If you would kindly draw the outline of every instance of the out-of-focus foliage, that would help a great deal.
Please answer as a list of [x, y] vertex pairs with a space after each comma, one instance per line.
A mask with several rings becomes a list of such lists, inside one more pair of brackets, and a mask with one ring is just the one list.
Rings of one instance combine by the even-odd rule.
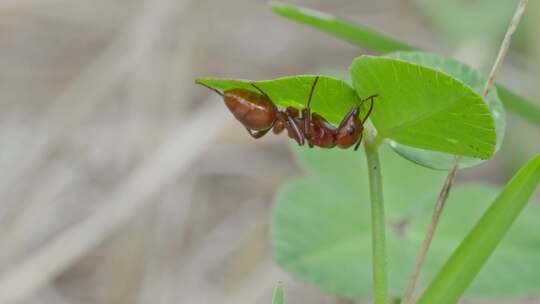
[[[487, 0], [465, 1], [443, 0], [413, 0], [420, 11], [425, 14], [431, 23], [442, 33], [442, 37], [452, 43], [461, 43], [475, 41], [481, 41], [489, 45], [496, 46], [501, 40], [513, 14], [519, 0]], [[531, 12], [540, 7], [536, 1], [530, 1], [529, 8], [525, 14], [512, 42], [512, 48], [524, 53], [530, 52], [531, 42], [528, 36], [530, 35], [534, 25]]]
[[391, 52], [397, 50], [415, 50], [416, 48], [398, 40], [381, 34], [368, 27], [355, 24], [329, 14], [314, 10], [278, 2], [271, 2], [272, 9], [275, 13], [287, 18], [303, 23], [358, 45], [362, 45], [366, 47], [376, 49], [382, 52]]
[[[277, 197], [272, 219], [272, 236], [275, 255], [280, 265], [294, 276], [332, 293], [351, 298], [367, 298], [372, 296], [369, 200], [365, 160], [361, 152], [297, 148], [295, 152], [309, 175], [285, 184]], [[425, 202], [434, 202], [446, 173], [420, 167], [398, 157], [389, 148], [383, 148], [381, 156], [382, 169], [389, 228], [387, 238], [389, 255], [390, 291], [393, 296], [400, 296], [404, 289], [432, 214], [432, 205]], [[540, 232], [535, 227], [540, 214], [539, 205], [531, 204], [510, 230], [509, 235], [500, 245], [467, 292], [467, 297], [480, 298], [507, 297], [528, 295], [540, 291], [540, 273], [528, 265], [534, 265], [540, 258]], [[451, 195], [419, 283], [424, 286], [432, 279], [450, 255], [496, 196], [499, 189], [491, 186], [473, 184], [456, 188]]]
[[272, 301], [272, 304], [284, 304], [284, 291], [282, 286], [280, 285], [278, 285], [275, 290], [274, 293]]
[[[418, 303], [423, 304], [439, 303], [444, 304], [456, 304], [479, 273], [492, 279], [481, 283], [475, 282], [476, 287], [489, 294], [497, 297], [515, 294], [521, 290], [526, 290], [530, 293], [536, 292], [540, 281], [536, 270], [532, 270], [533, 266], [540, 258], [540, 234], [534, 223], [538, 221], [540, 215], [537, 205], [534, 213], [529, 210], [529, 223], [525, 220], [525, 224], [513, 226], [515, 221], [524, 209], [540, 182], [540, 155], [537, 155], [522, 168], [502, 190], [489, 208], [477, 222], [474, 227], [466, 236], [425, 291]], [[467, 222], [463, 220], [475, 212], [464, 212], [474, 208], [470, 206], [475, 200], [470, 200], [465, 208], [457, 213], [446, 215], [459, 220], [459, 224], [450, 226], [451, 231], [461, 230]], [[496, 264], [491, 264], [492, 268], [482, 268], [487, 260], [494, 254], [503, 255], [506, 259], [496, 260]], [[504, 247], [496, 248], [510, 229], [519, 231], [510, 236]], [[481, 201], [486, 197], [490, 196], [486, 195], [479, 196], [476, 200]], [[515, 273], [509, 274], [509, 269], [518, 269]], [[444, 231], [444, 225], [440, 229]], [[443, 238], [439, 236], [438, 241]], [[503, 272], [507, 275], [501, 276]]]
[[454, 42], [461, 42], [465, 40], [481, 40], [493, 43], [503, 35], [514, 12], [519, 0], [487, 0], [465, 1], [439, 0], [412, 0], [417, 6], [442, 33], [445, 39], [449, 39]]

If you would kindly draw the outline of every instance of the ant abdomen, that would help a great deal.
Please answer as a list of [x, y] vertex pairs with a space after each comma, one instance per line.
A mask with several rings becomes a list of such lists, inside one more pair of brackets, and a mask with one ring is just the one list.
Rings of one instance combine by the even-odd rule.
[[258, 131], [267, 130], [273, 126], [276, 118], [276, 107], [268, 97], [245, 89], [233, 89], [224, 92], [224, 101], [226, 105], [236, 118], [238, 120], [247, 128], [251, 130]]

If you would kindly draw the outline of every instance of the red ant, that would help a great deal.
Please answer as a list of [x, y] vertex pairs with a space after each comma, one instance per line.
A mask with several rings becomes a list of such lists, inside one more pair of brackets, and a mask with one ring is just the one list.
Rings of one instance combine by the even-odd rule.
[[[357, 150], [362, 140], [363, 127], [373, 108], [373, 99], [378, 95], [372, 95], [360, 101], [360, 105], [351, 109], [343, 119], [337, 128], [331, 124], [324, 118], [316, 113], [311, 113], [310, 107], [314, 91], [319, 78], [317, 75], [312, 85], [308, 99], [307, 107], [300, 112], [296, 109], [289, 107], [284, 111], [277, 108], [268, 95], [251, 81], [251, 85], [261, 94], [245, 89], [233, 89], [222, 92], [202, 84], [202, 85], [214, 91], [224, 98], [224, 102], [236, 118], [242, 123], [253, 138], [260, 138], [272, 129], [274, 133], [278, 134], [287, 129], [289, 137], [295, 140], [300, 146], [307, 142], [310, 147], [316, 146], [324, 148], [332, 148], [336, 146], [344, 149], [355, 145], [354, 150]], [[367, 100], [371, 101], [369, 110], [363, 120], [359, 119], [360, 108], [361, 104]]]

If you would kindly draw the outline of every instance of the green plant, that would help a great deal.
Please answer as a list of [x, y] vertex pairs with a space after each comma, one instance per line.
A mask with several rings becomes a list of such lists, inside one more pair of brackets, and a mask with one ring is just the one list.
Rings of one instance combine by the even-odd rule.
[[[363, 26], [359, 26], [323, 13], [279, 3], [272, 3], [273, 10], [279, 14], [360, 45], [388, 53], [381, 56], [361, 56], [353, 60], [350, 69], [350, 82], [323, 75], [312, 100], [312, 110], [336, 124], [365, 96], [378, 94], [372, 115], [364, 131], [364, 155], [357, 152], [300, 148], [294, 150], [309, 175], [285, 184], [277, 196], [272, 225], [272, 237], [276, 259], [286, 271], [323, 289], [343, 297], [358, 298], [374, 297], [375, 303], [380, 304], [404, 296], [402, 303], [410, 303], [417, 280], [428, 287], [419, 298], [418, 303], [456, 304], [466, 291], [471, 295], [486, 297], [527, 294], [540, 289], [540, 274], [522, 269], [514, 269], [514, 274], [525, 279], [513, 285], [504, 280], [493, 280], [494, 274], [509, 266], [540, 259], [540, 235], [534, 232], [534, 223], [540, 215], [538, 207], [530, 207], [529, 212], [517, 220], [540, 182], [540, 154], [531, 160], [501, 189], [475, 184], [457, 188], [450, 199], [447, 209], [448, 217], [438, 223], [458, 167], [471, 167], [490, 159], [502, 144], [506, 124], [504, 107], [539, 125], [540, 110], [527, 100], [501, 87], [491, 89], [497, 71], [509, 45], [510, 38], [521, 17], [527, 1], [522, 0], [489, 76], [455, 60], [439, 55], [421, 52], [415, 48]], [[255, 82], [277, 105], [302, 109], [306, 106], [311, 85], [315, 75], [301, 75]], [[218, 91], [240, 88], [256, 92], [248, 80], [203, 78], [196, 81]], [[438, 205], [433, 220], [429, 220], [430, 203], [438, 197]], [[407, 284], [418, 246], [423, 248], [411, 278]], [[445, 178], [444, 172], [429, 169], [450, 170], [440, 196], [437, 190]], [[283, 292], [279, 287], [273, 302], [283, 302]], [[431, 245], [433, 233], [438, 226], [438, 236]], [[516, 237], [502, 241], [508, 232]], [[433, 254], [426, 259], [427, 250], [431, 247]], [[424, 277], [417, 277], [423, 265]], [[447, 249], [457, 247], [452, 255]], [[410, 161], [406, 162], [390, 150]]]
[[[296, 277], [309, 282], [329, 292], [348, 298], [370, 298], [373, 294], [371, 280], [372, 257], [369, 245], [371, 232], [368, 188], [367, 165], [364, 156], [352, 151], [326, 150], [321, 151], [304, 148], [294, 148], [295, 153], [308, 175], [287, 183], [278, 194], [273, 216], [272, 233], [276, 258], [281, 266]], [[433, 202], [444, 179], [444, 172], [431, 170], [408, 162], [383, 145], [380, 149], [386, 206], [389, 280], [389, 294], [394, 297], [402, 296], [425, 231], [429, 225]], [[540, 207], [532, 204], [510, 230], [509, 237], [502, 242], [476, 280], [467, 291], [467, 296], [484, 298], [507, 297], [533, 293], [540, 285], [540, 274], [532, 267], [517, 267], [516, 265], [535, 265], [540, 257], [540, 231], [534, 228], [540, 216]], [[451, 248], [456, 248], [500, 192], [500, 188], [483, 184], [467, 184], [456, 188], [450, 198], [419, 283], [422, 287], [428, 284], [451, 254]], [[519, 208], [517, 200], [510, 200], [515, 208]], [[533, 178], [531, 182], [533, 189], [536, 185]]]
[[[360, 47], [364, 47], [376, 51], [384, 53], [402, 51], [420, 50], [420, 48], [409, 45], [409, 44], [388, 36], [366, 26], [354, 24], [350, 22], [323, 12], [273, 1], [272, 6], [273, 11], [278, 14], [289, 19], [302, 23], [346, 40]], [[540, 126], [540, 108], [534, 103], [501, 85], [497, 85], [497, 90], [506, 108], [514, 112], [533, 124]], [[507, 19], [501, 18], [497, 18], [499, 22], [507, 22]], [[493, 10], [483, 10], [486, 14], [491, 14]], [[492, 1], [483, 1], [489, 3], [490, 7], [493, 7]], [[468, 28], [465, 32], [469, 32], [472, 29]], [[459, 22], [454, 22], [454, 24], [459, 24]]]
[[273, 297], [272, 304], [284, 304], [284, 294], [283, 287], [280, 285], [276, 287]]

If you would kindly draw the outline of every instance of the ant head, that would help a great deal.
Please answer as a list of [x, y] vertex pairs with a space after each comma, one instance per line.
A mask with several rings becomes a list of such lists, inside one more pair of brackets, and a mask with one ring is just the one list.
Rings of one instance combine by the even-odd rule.
[[363, 127], [361, 120], [359, 120], [358, 115], [359, 110], [356, 108], [350, 112], [351, 115], [345, 120], [342, 123], [337, 130], [336, 139], [336, 145], [341, 148], [347, 148], [355, 144], [359, 141]]

